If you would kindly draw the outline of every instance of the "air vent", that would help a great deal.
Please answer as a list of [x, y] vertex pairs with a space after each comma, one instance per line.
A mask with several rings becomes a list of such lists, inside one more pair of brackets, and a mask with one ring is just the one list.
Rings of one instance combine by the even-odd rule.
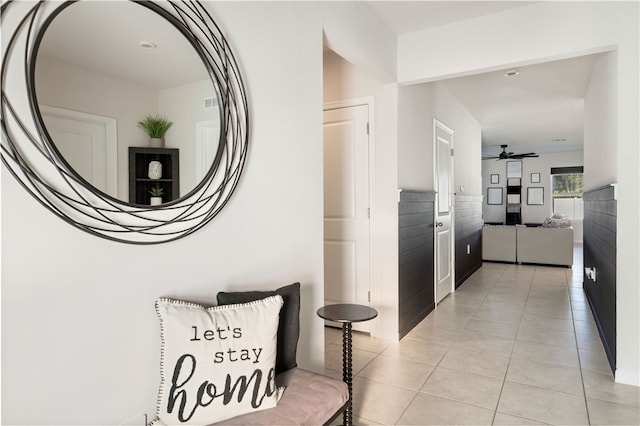
[[215, 97], [210, 97], [208, 98], [204, 98], [204, 109], [211, 109], [215, 107], [217, 105]]

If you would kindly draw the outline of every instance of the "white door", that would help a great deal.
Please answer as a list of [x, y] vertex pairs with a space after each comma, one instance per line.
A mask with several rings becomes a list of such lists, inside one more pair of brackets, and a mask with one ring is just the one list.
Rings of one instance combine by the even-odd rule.
[[324, 248], [325, 304], [346, 303], [355, 303], [369, 305], [370, 275], [369, 240], [369, 139], [367, 127], [369, 110], [367, 105], [324, 110]]
[[[195, 161], [195, 184], [189, 190], [193, 188], [203, 180], [211, 168], [218, 150], [219, 145], [220, 129], [219, 120], [196, 121], [196, 148], [195, 152], [196, 156]], [[188, 193], [183, 191], [181, 189], [181, 193]]]
[[70, 166], [85, 180], [100, 191], [117, 198], [117, 134], [116, 119], [47, 106], [41, 106], [40, 108], [45, 126], [57, 148]]
[[434, 119], [435, 161], [434, 168], [435, 172], [436, 194], [434, 231], [435, 261], [435, 283], [436, 303], [440, 301], [453, 290], [453, 243], [452, 220], [452, 181], [453, 131]]

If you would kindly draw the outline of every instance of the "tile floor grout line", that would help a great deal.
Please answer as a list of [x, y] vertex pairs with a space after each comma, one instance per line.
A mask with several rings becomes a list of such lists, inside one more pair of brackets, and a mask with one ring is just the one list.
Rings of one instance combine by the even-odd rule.
[[[571, 317], [574, 335], [576, 343], [576, 349], [581, 382], [587, 419], [589, 425], [591, 425], [590, 411], [588, 402], [587, 397], [586, 387], [584, 381], [584, 377], [581, 358], [580, 349], [578, 342], [578, 338], [576, 329], [575, 324], [575, 317], [573, 311], [573, 301], [569, 293], [569, 301]], [[569, 292], [569, 290], [567, 287], [567, 291]]]
[[[514, 342], [512, 347], [504, 374], [501, 388], [498, 397], [494, 414], [492, 421], [492, 426], [495, 422], [495, 419], [497, 415], [505, 385], [507, 381], [507, 377], [511, 363], [515, 346], [518, 336], [524, 317], [524, 313], [526, 309], [527, 303], [528, 298], [533, 284], [533, 280], [535, 276], [535, 269], [529, 284], [529, 289], [527, 293], [527, 297], [521, 313], [520, 320], [518, 324], [518, 330], [516, 331], [516, 335], [513, 340]], [[525, 418], [526, 417], [518, 416], [517, 417]]]
[[[584, 298], [584, 290], [580, 288], [580, 278], [576, 273], [581, 268], [573, 266], [574, 272], [557, 273], [557, 267], [553, 270], [536, 265], [532, 268], [519, 265], [509, 265], [502, 267], [486, 268], [487, 273], [477, 275], [477, 281], [468, 283], [473, 284], [478, 283], [477, 287], [473, 286], [472, 291], [465, 293], [464, 286], [459, 289], [461, 297], [456, 300], [449, 298], [450, 303], [441, 303], [441, 316], [433, 321], [425, 321], [425, 326], [412, 336], [406, 336], [414, 341], [409, 348], [416, 344], [416, 350], [429, 350], [418, 360], [411, 360], [419, 363], [425, 359], [437, 358], [436, 365], [429, 363], [430, 371], [423, 371], [425, 379], [417, 382], [418, 390], [414, 390], [402, 387], [407, 391], [400, 402], [400, 406], [396, 406], [394, 413], [400, 413], [398, 418], [390, 421], [398, 425], [403, 417], [408, 415], [416, 422], [421, 423], [422, 419], [433, 418], [429, 410], [425, 412], [418, 395], [425, 395], [439, 399], [443, 402], [432, 401], [437, 406], [450, 404], [443, 401], [448, 400], [471, 407], [483, 408], [486, 410], [487, 422], [505, 421], [520, 424], [518, 419], [533, 421], [533, 418], [547, 419], [539, 423], [562, 423], [556, 415], [549, 416], [538, 410], [531, 410], [513, 405], [513, 412], [522, 414], [513, 414], [498, 411], [502, 401], [510, 402], [514, 395], [504, 392], [510, 388], [505, 386], [514, 361], [521, 358], [515, 355], [516, 343], [528, 337], [537, 338], [531, 341], [541, 346], [545, 351], [533, 356], [532, 360], [539, 359], [538, 363], [556, 365], [566, 364], [579, 369], [580, 376], [575, 373], [574, 381], [581, 380], [582, 390], [577, 386], [575, 392], [558, 389], [570, 389], [563, 386], [553, 387], [552, 382], [533, 380], [537, 373], [533, 364], [527, 375], [534, 374], [531, 378], [537, 385], [528, 384], [526, 374], [522, 381], [509, 380], [510, 383], [519, 383], [537, 391], [554, 389], [559, 393], [571, 395], [576, 399], [576, 414], [582, 418], [580, 423], [589, 424], [594, 420], [589, 417], [596, 414], [589, 412], [586, 384], [589, 371], [584, 369], [587, 365], [598, 366], [599, 359], [594, 359], [590, 365], [588, 357], [590, 353], [580, 354], [580, 342], [584, 342], [587, 352], [592, 348], [591, 340], [582, 340], [581, 334], [585, 339], [589, 338], [590, 332], [584, 326], [589, 324], [578, 325], [578, 319], [585, 319], [580, 324], [589, 320], [580, 309], [585, 302]], [[494, 353], [495, 357], [488, 356], [487, 361], [494, 359], [491, 364], [496, 366], [500, 363], [500, 370], [496, 371], [498, 375], [493, 374], [494, 380], [494, 392], [498, 390], [496, 385], [500, 385], [495, 408], [492, 413], [485, 407], [475, 404], [484, 400], [470, 399], [452, 389], [453, 393], [445, 392], [440, 395], [438, 390], [434, 387], [430, 387], [427, 392], [420, 391], [430, 379], [434, 379], [434, 374], [445, 369], [457, 370], [463, 372], [468, 369], [465, 362], [459, 363], [465, 356], [463, 352], [461, 359], [459, 353], [455, 353], [456, 359], [447, 356], [454, 356], [455, 345], [463, 341], [476, 339], [473, 333], [478, 333], [477, 339], [484, 341], [483, 335], [496, 337], [508, 338], [512, 343], [510, 351], [505, 353], [497, 348], [498, 352], [492, 352], [493, 343], [485, 342], [490, 345], [473, 346], [487, 349], [487, 353]], [[518, 321], [514, 337], [513, 331], [503, 330], [499, 323], [494, 327], [489, 323], [486, 330], [474, 331], [471, 329], [480, 327], [472, 325], [474, 315], [482, 320], [491, 321], [497, 317], [508, 320], [507, 323]], [[362, 354], [368, 353], [373, 356], [363, 367], [359, 373], [381, 359], [384, 351], [388, 349], [388, 346], [380, 350], [380, 344], [375, 342], [370, 343], [364, 342], [366, 349], [362, 349]], [[567, 351], [567, 356], [571, 355], [570, 359], [564, 360], [564, 356], [559, 358], [551, 355], [561, 348], [568, 349], [572, 348], [562, 345], [571, 340], [575, 343], [571, 350], [578, 352], [574, 355]], [[637, 409], [636, 405], [610, 400], [610, 396], [602, 394], [602, 398], [593, 398], [616, 406]], [[480, 365], [470, 368], [468, 372], [482, 375], [488, 371]], [[362, 405], [361, 422], [367, 422], [367, 413], [372, 415], [378, 411], [368, 412]], [[357, 376], [361, 379], [373, 383], [385, 383], [378, 381], [376, 377], [383, 377], [372, 374], [372, 378]], [[537, 323], [538, 328], [530, 335], [525, 326]], [[403, 363], [402, 356], [399, 360], [400, 367], [399, 374], [406, 374], [411, 371], [402, 368]], [[528, 345], [520, 347], [518, 353], [528, 359], [526, 353], [522, 353], [522, 349], [529, 349]], [[517, 300], [519, 307], [515, 311], [508, 306]], [[383, 399], [370, 401], [375, 404], [372, 408], [387, 400]], [[458, 416], [456, 407], [449, 416]], [[545, 337], [552, 332], [558, 331], [558, 335]], [[429, 349], [433, 343], [438, 343], [438, 348]], [[559, 342], [560, 345], [548, 344], [547, 341]], [[497, 360], [498, 354], [506, 357], [501, 360]], [[486, 312], [480, 307], [485, 303]], [[556, 308], [558, 313], [563, 315], [553, 315]], [[377, 424], [379, 420], [368, 420]], [[455, 363], [447, 361], [446, 368], [445, 363], [446, 358]], [[397, 383], [411, 383], [401, 380]], [[538, 306], [548, 308], [538, 310]], [[366, 381], [362, 390], [366, 391]], [[558, 300], [557, 304], [548, 301]], [[580, 334], [578, 328], [585, 331]], [[492, 334], [485, 334], [488, 329]], [[409, 350], [408, 355], [415, 353]], [[569, 295], [568, 304], [565, 299]], [[527, 316], [526, 311], [532, 309]], [[554, 319], [546, 321], [547, 317]], [[562, 418], [566, 420], [574, 417]], [[605, 379], [603, 371], [603, 384]], [[455, 417], [442, 417], [451, 419]], [[512, 377], [518, 379], [517, 375]], [[476, 401], [471, 403], [465, 401]], [[484, 367], [489, 368], [489, 364]], [[547, 356], [543, 355], [548, 352]]]

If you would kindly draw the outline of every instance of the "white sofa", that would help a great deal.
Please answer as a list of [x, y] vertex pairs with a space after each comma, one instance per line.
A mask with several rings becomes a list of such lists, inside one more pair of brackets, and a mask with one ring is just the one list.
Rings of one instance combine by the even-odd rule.
[[573, 228], [552, 228], [517, 226], [484, 226], [483, 231], [483, 260], [494, 261], [559, 265], [571, 267], [573, 263]]
[[482, 239], [483, 260], [493, 261], [516, 262], [516, 226], [483, 226]]

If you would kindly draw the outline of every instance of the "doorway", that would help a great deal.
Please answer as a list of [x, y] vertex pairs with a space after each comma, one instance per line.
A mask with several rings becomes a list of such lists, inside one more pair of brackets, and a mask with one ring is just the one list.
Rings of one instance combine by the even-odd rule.
[[439, 121], [434, 119], [434, 174], [436, 189], [434, 222], [435, 291], [436, 304], [453, 291], [454, 275], [454, 263], [453, 252], [454, 248], [453, 231], [453, 196], [452, 192], [453, 184], [453, 154], [454, 132]]
[[47, 129], [57, 148], [65, 159], [79, 175], [97, 189], [115, 198], [118, 198], [117, 153], [117, 124], [115, 119], [111, 118], [54, 107], [41, 105], [40, 110]]
[[[371, 299], [370, 222], [369, 121], [370, 105], [366, 103], [355, 103], [351, 104], [332, 104], [325, 106], [323, 127], [324, 131], [324, 250], [325, 304], [352, 303], [370, 305]], [[357, 328], [362, 331], [368, 331], [367, 323], [363, 323]]]

